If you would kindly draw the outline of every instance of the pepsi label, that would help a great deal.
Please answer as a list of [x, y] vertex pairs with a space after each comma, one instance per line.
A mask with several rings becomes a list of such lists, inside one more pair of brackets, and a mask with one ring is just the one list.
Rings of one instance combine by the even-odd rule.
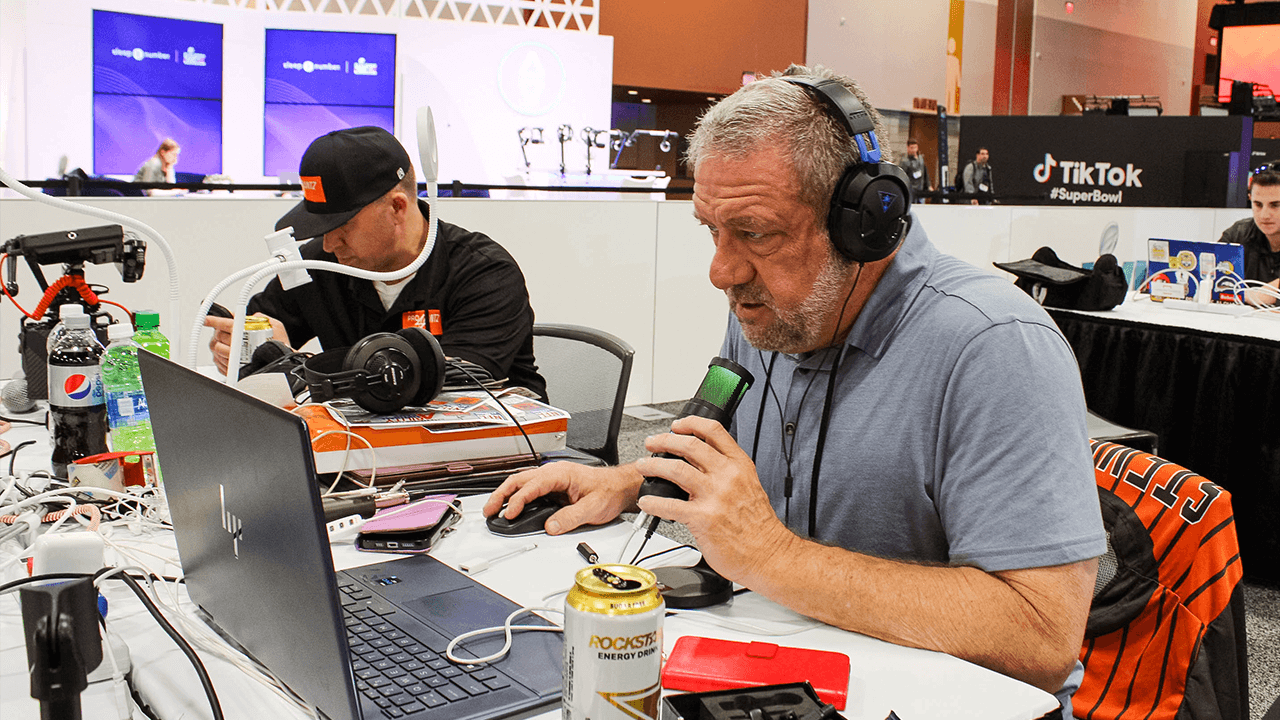
[[63, 407], [88, 407], [104, 404], [105, 400], [100, 373], [97, 367], [80, 365], [66, 366], [49, 363], [48, 370], [49, 404]]

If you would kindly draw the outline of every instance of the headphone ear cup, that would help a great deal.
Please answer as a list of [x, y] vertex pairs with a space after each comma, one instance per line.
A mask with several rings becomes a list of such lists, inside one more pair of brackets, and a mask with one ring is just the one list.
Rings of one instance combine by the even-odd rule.
[[334, 387], [333, 375], [342, 371], [348, 348], [338, 348], [321, 352], [308, 358], [292, 372], [304, 381], [310, 394], [310, 402], [326, 402], [343, 394]]
[[905, 220], [910, 208], [910, 190], [905, 172], [895, 165], [887, 163], [853, 165], [847, 169], [838, 182], [832, 200], [828, 221], [828, 232], [834, 247], [845, 259], [857, 262], [873, 262], [884, 259], [894, 252], [902, 240], [907, 224]]
[[419, 366], [418, 389], [416, 394], [409, 403], [416, 406], [422, 406], [436, 397], [442, 390], [445, 377], [445, 357], [437, 339], [423, 328], [411, 327], [400, 330], [396, 334], [407, 342], [413, 349], [417, 357]]
[[398, 335], [389, 333], [375, 333], [360, 340], [348, 350], [344, 359], [344, 371], [362, 371], [364, 381], [351, 391], [351, 397], [359, 405], [373, 413], [384, 414], [396, 412], [414, 399], [419, 389], [420, 364], [415, 350], [406, 340]]

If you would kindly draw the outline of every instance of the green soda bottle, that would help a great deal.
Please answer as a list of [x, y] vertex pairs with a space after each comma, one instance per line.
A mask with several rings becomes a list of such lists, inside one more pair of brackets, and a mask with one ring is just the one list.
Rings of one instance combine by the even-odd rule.
[[170, 355], [170, 341], [159, 331], [159, 317], [158, 312], [150, 310], [141, 310], [136, 313], [134, 318], [136, 329], [134, 340], [142, 348], [167, 359]]

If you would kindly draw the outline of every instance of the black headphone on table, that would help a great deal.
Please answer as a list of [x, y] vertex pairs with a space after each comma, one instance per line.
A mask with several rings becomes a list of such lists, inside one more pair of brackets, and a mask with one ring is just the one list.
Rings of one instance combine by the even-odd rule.
[[881, 150], [874, 131], [874, 123], [868, 110], [852, 91], [836, 79], [814, 80], [796, 76], [783, 76], [782, 79], [810, 90], [812, 95], [847, 128], [858, 148], [859, 162], [846, 168], [836, 185], [828, 217], [828, 232], [834, 247], [847, 260], [866, 263], [882, 260], [894, 252], [905, 234], [911, 199], [908, 177], [898, 165], [881, 161]]
[[349, 397], [364, 409], [380, 414], [394, 413], [407, 405], [422, 406], [440, 394], [445, 378], [445, 357], [437, 339], [424, 329], [411, 327], [393, 333], [381, 332], [366, 336], [350, 347], [327, 350], [310, 357], [291, 372], [306, 383], [312, 401], [321, 402], [340, 397]]

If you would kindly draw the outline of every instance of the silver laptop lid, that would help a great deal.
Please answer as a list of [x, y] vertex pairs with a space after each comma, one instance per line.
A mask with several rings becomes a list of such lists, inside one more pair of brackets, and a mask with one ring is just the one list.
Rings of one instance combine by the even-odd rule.
[[301, 418], [153, 354], [138, 353], [176, 539], [190, 596], [225, 634], [273, 672], [294, 691], [329, 717], [360, 717], [329, 547], [306, 425]]

